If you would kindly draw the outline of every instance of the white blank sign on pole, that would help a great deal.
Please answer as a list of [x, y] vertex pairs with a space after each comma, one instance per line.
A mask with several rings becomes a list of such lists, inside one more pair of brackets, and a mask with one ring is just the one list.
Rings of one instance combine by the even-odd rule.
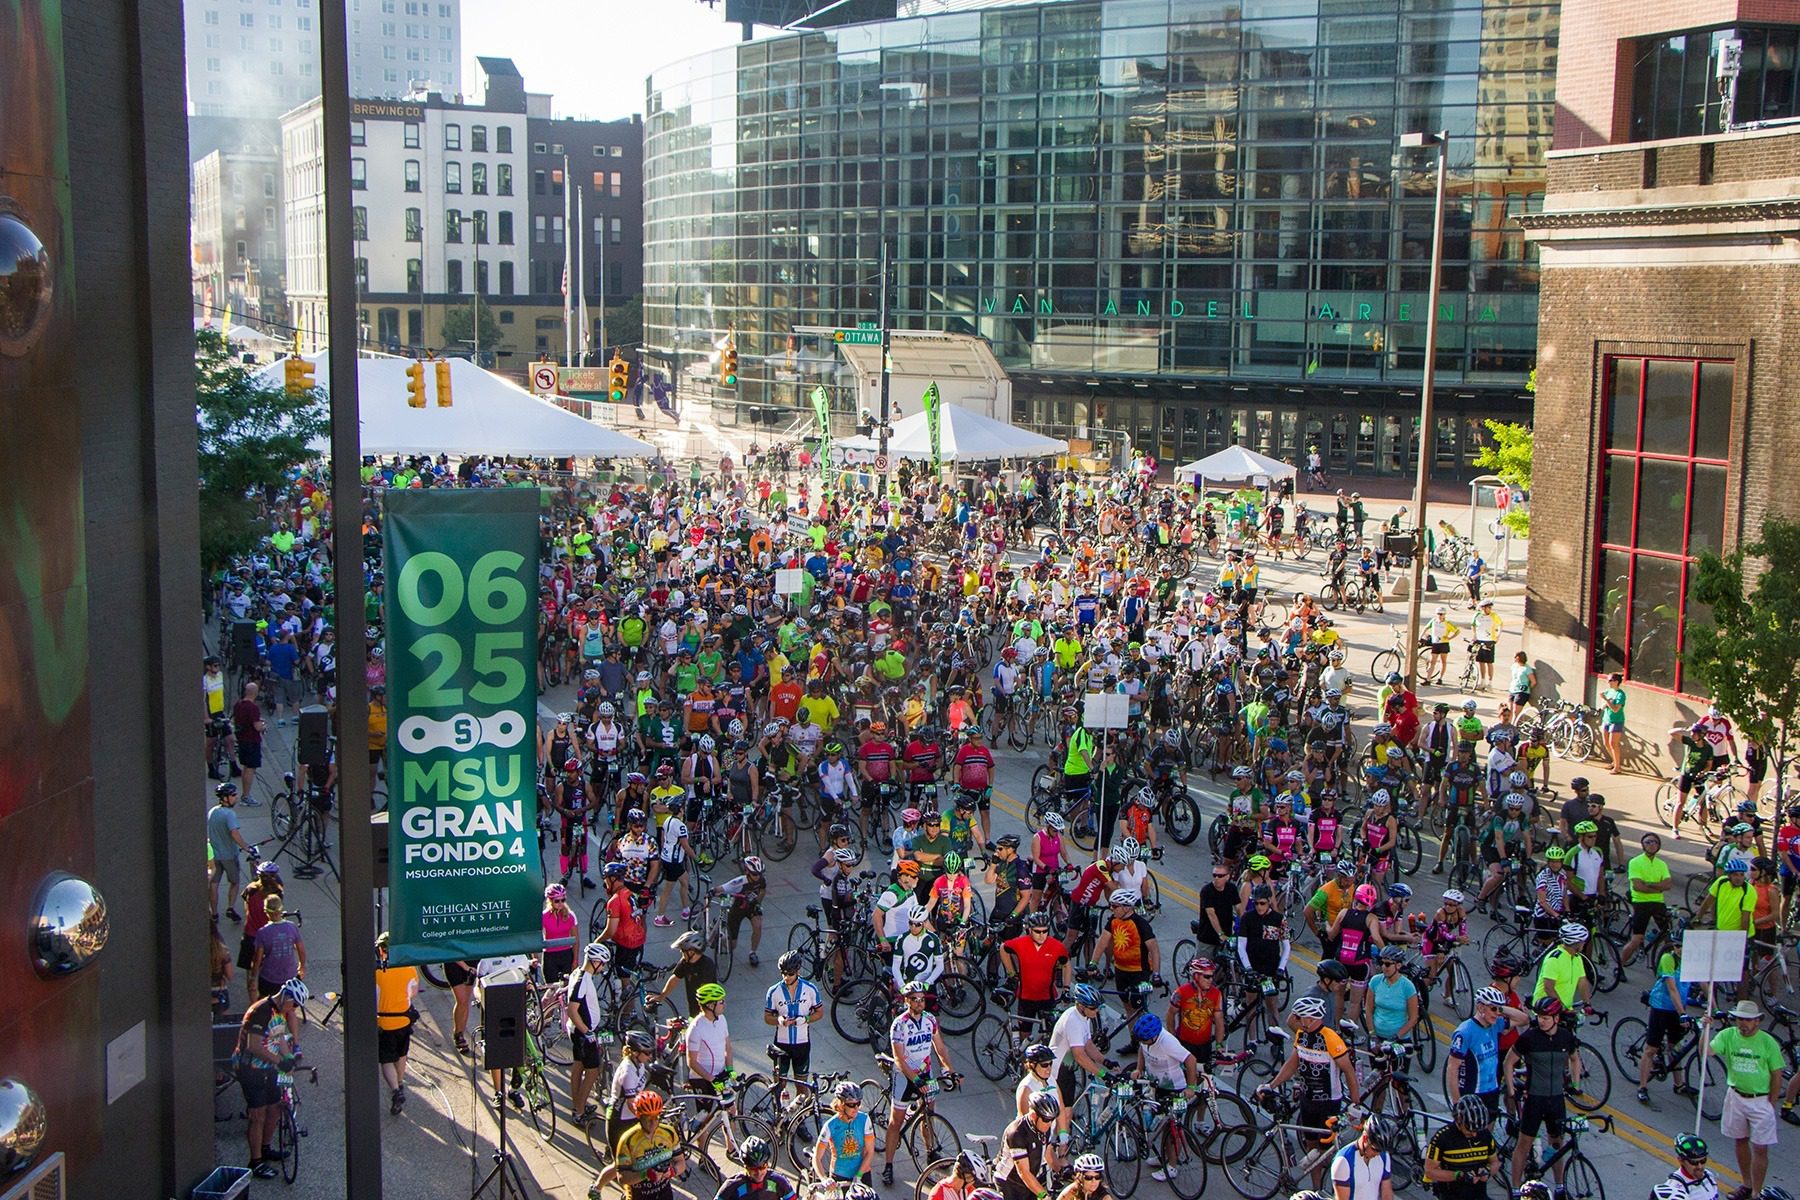
[[1110, 730], [1127, 728], [1129, 716], [1129, 696], [1117, 693], [1085, 693], [1083, 724], [1088, 729]]
[[780, 569], [775, 572], [775, 592], [779, 595], [792, 595], [799, 594], [802, 590], [802, 569]]
[[1690, 930], [1684, 933], [1682, 943], [1683, 952], [1680, 968], [1680, 982], [1687, 983], [1737, 982], [1742, 978], [1747, 942], [1747, 932], [1741, 931]]

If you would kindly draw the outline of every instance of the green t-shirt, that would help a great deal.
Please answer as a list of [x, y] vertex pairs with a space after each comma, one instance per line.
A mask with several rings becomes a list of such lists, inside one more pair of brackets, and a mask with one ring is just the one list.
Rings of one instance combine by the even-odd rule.
[[699, 677], [700, 671], [698, 665], [692, 661], [682, 661], [676, 666], [674, 676], [675, 689], [678, 694], [684, 697], [695, 690]]
[[1756, 891], [1747, 884], [1733, 886], [1727, 876], [1714, 881], [1708, 891], [1714, 901], [1716, 921], [1716, 928], [1721, 931], [1749, 930], [1756, 905]]
[[1785, 1069], [1782, 1052], [1776, 1039], [1766, 1031], [1759, 1029], [1746, 1039], [1735, 1025], [1724, 1029], [1714, 1036], [1710, 1046], [1713, 1053], [1719, 1056], [1726, 1066], [1728, 1083], [1733, 1089], [1757, 1095], [1767, 1095], [1774, 1076]]
[[1478, 717], [1470, 715], [1459, 718], [1454, 722], [1460, 740], [1467, 742], [1475, 742], [1479, 741], [1484, 731], [1484, 725]]
[[1578, 985], [1588, 976], [1585, 962], [1580, 955], [1559, 946], [1544, 958], [1531, 999], [1533, 1003], [1547, 995], [1546, 981], [1556, 981], [1558, 998], [1567, 1006], [1576, 1002]]
[[913, 841], [911, 848], [914, 854], [936, 855], [936, 859], [929, 863], [920, 861], [921, 878], [928, 881], [933, 880], [944, 874], [942, 856], [954, 851], [956, 846], [948, 832], [941, 825], [938, 837], [928, 838], [922, 835]]
[[1631, 884], [1629, 898], [1632, 903], [1665, 901], [1666, 892], [1641, 889], [1638, 885], [1665, 882], [1671, 880], [1671, 871], [1665, 862], [1659, 858], [1653, 858], [1646, 854], [1639, 854], [1628, 861], [1627, 868], [1628, 878]]

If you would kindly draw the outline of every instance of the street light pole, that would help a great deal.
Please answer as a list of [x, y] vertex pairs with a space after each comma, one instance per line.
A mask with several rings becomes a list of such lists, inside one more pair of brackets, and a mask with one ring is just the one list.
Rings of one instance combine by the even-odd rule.
[[889, 242], [884, 233], [880, 249], [880, 293], [878, 313], [880, 331], [878, 455], [883, 466], [882, 479], [884, 498], [886, 493], [890, 427], [890, 382], [888, 365], [890, 350], [889, 309], [891, 259]]
[[1400, 145], [1404, 148], [1436, 147], [1438, 151], [1433, 232], [1424, 362], [1421, 387], [1417, 469], [1415, 491], [1416, 530], [1408, 604], [1406, 647], [1407, 660], [1406, 683], [1410, 690], [1417, 686], [1422, 597], [1425, 571], [1428, 487], [1434, 452], [1434, 392], [1446, 202], [1448, 131], [1433, 134], [1413, 133], [1402, 135]]
[[475, 229], [476, 222], [474, 216], [458, 216], [458, 224], [470, 226], [470, 238], [474, 248], [474, 270], [472, 282], [473, 304], [472, 336], [473, 346], [473, 360], [480, 367], [480, 333], [479, 320], [481, 308], [480, 242]]

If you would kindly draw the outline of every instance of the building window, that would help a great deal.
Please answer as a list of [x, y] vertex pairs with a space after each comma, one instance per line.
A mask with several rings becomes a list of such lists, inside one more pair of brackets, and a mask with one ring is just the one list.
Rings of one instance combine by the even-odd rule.
[[403, 148], [415, 149], [420, 147], [420, 125], [411, 121], [403, 126]]
[[614, 145], [610, 147], [610, 156], [614, 158], [619, 158], [623, 157], [623, 146], [619, 145]]
[[368, 259], [359, 257], [353, 260], [354, 277], [357, 287], [361, 290], [368, 290]]
[[354, 206], [353, 211], [353, 240], [368, 240], [368, 225], [367, 208], [363, 206]]
[[407, 260], [406, 268], [407, 292], [422, 292], [423, 286], [422, 259], [413, 258]]
[[622, 240], [622, 219], [617, 217], [612, 217], [610, 224], [610, 243], [616, 245], [621, 244]]
[[535, 244], [544, 244], [547, 239], [547, 221], [545, 216], [539, 215], [533, 218], [533, 240]]
[[460, 124], [446, 124], [444, 128], [444, 150], [457, 151], [462, 150]]
[[487, 127], [483, 125], [472, 125], [470, 132], [470, 152], [487, 152]]
[[474, 264], [475, 287], [478, 292], [485, 294], [490, 291], [489, 282], [490, 263], [482, 259]]
[[546, 194], [546, 172], [541, 169], [533, 171], [533, 183], [534, 193], [538, 195], [542, 195]]
[[470, 165], [471, 193], [485, 195], [488, 191], [488, 177], [486, 164], [477, 162]]
[[366, 129], [365, 122], [358, 120], [353, 120], [350, 124], [350, 138], [352, 146], [366, 146]]
[[533, 143], [533, 153], [538, 154], [543, 154], [547, 153], [547, 147], [545, 143]]
[[623, 281], [623, 267], [618, 261], [608, 263], [608, 282], [606, 291], [608, 295], [620, 295], [624, 294]]
[[450, 209], [445, 212], [445, 242], [450, 243], [460, 243], [462, 239], [462, 218], [460, 210]]
[[553, 216], [551, 220], [551, 238], [553, 244], [561, 246], [564, 242], [564, 226], [563, 217]]
[[499, 268], [499, 293], [503, 295], [511, 295], [514, 291], [514, 264], [509, 261], [502, 261]]
[[564, 194], [564, 172], [559, 169], [552, 169], [550, 173], [551, 191], [552, 196], [560, 196]]
[[366, 161], [359, 158], [353, 158], [351, 164], [351, 185], [353, 190], [366, 190], [367, 186], [366, 171]]
[[476, 210], [473, 215], [474, 240], [476, 244], [487, 244], [489, 240], [488, 213], [484, 210]]
[[446, 162], [445, 167], [445, 190], [449, 193], [460, 193], [462, 189], [462, 183], [461, 164], [456, 162]]
[[1599, 544], [1599, 569], [1594, 667], [1600, 673], [1623, 672], [1630, 682], [1674, 692], [1688, 691], [1680, 660], [1693, 565], [1702, 551], [1722, 551], [1731, 436], [1734, 365], [1728, 362], [1675, 358], [1614, 357], [1606, 360]]
[[496, 194], [504, 196], [509, 196], [513, 194], [513, 170], [510, 164], [502, 163], [497, 165], [496, 180]]
[[419, 160], [408, 160], [403, 164], [404, 191], [416, 193], [421, 192], [421, 172]]
[[613, 171], [610, 175], [609, 190], [610, 196], [616, 198], [622, 196], [622, 173]]
[[604, 190], [606, 183], [606, 177], [607, 173], [603, 171], [595, 171], [593, 174], [593, 189], [597, 192]]
[[422, 211], [418, 208], [407, 208], [405, 212], [405, 240], [411, 242], [422, 242]]
[[446, 287], [447, 292], [454, 294], [459, 293], [463, 290], [463, 263], [459, 260], [452, 259], [447, 262], [446, 267], [447, 282]]
[[603, 232], [605, 227], [605, 217], [595, 216], [592, 221], [592, 234], [593, 244], [598, 245], [603, 244], [604, 240]]
[[207, 11], [204, 16], [204, 24], [216, 26], [220, 24], [219, 12], [215, 11]]
[[504, 245], [511, 245], [514, 241], [514, 214], [509, 211], [500, 211], [498, 215], [497, 236], [498, 243]]
[[496, 151], [500, 153], [512, 153], [512, 128], [505, 126], [500, 126], [495, 129]]

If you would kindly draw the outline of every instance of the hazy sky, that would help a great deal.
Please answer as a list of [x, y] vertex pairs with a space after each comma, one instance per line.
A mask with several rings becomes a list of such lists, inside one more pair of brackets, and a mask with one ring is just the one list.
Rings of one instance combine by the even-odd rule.
[[463, 0], [464, 85], [473, 85], [475, 56], [510, 57], [518, 65], [529, 91], [553, 93], [556, 115], [610, 120], [643, 110], [645, 77], [656, 68], [674, 60], [739, 41], [742, 27], [724, 22], [722, 3], [715, 7], [696, 0]]

